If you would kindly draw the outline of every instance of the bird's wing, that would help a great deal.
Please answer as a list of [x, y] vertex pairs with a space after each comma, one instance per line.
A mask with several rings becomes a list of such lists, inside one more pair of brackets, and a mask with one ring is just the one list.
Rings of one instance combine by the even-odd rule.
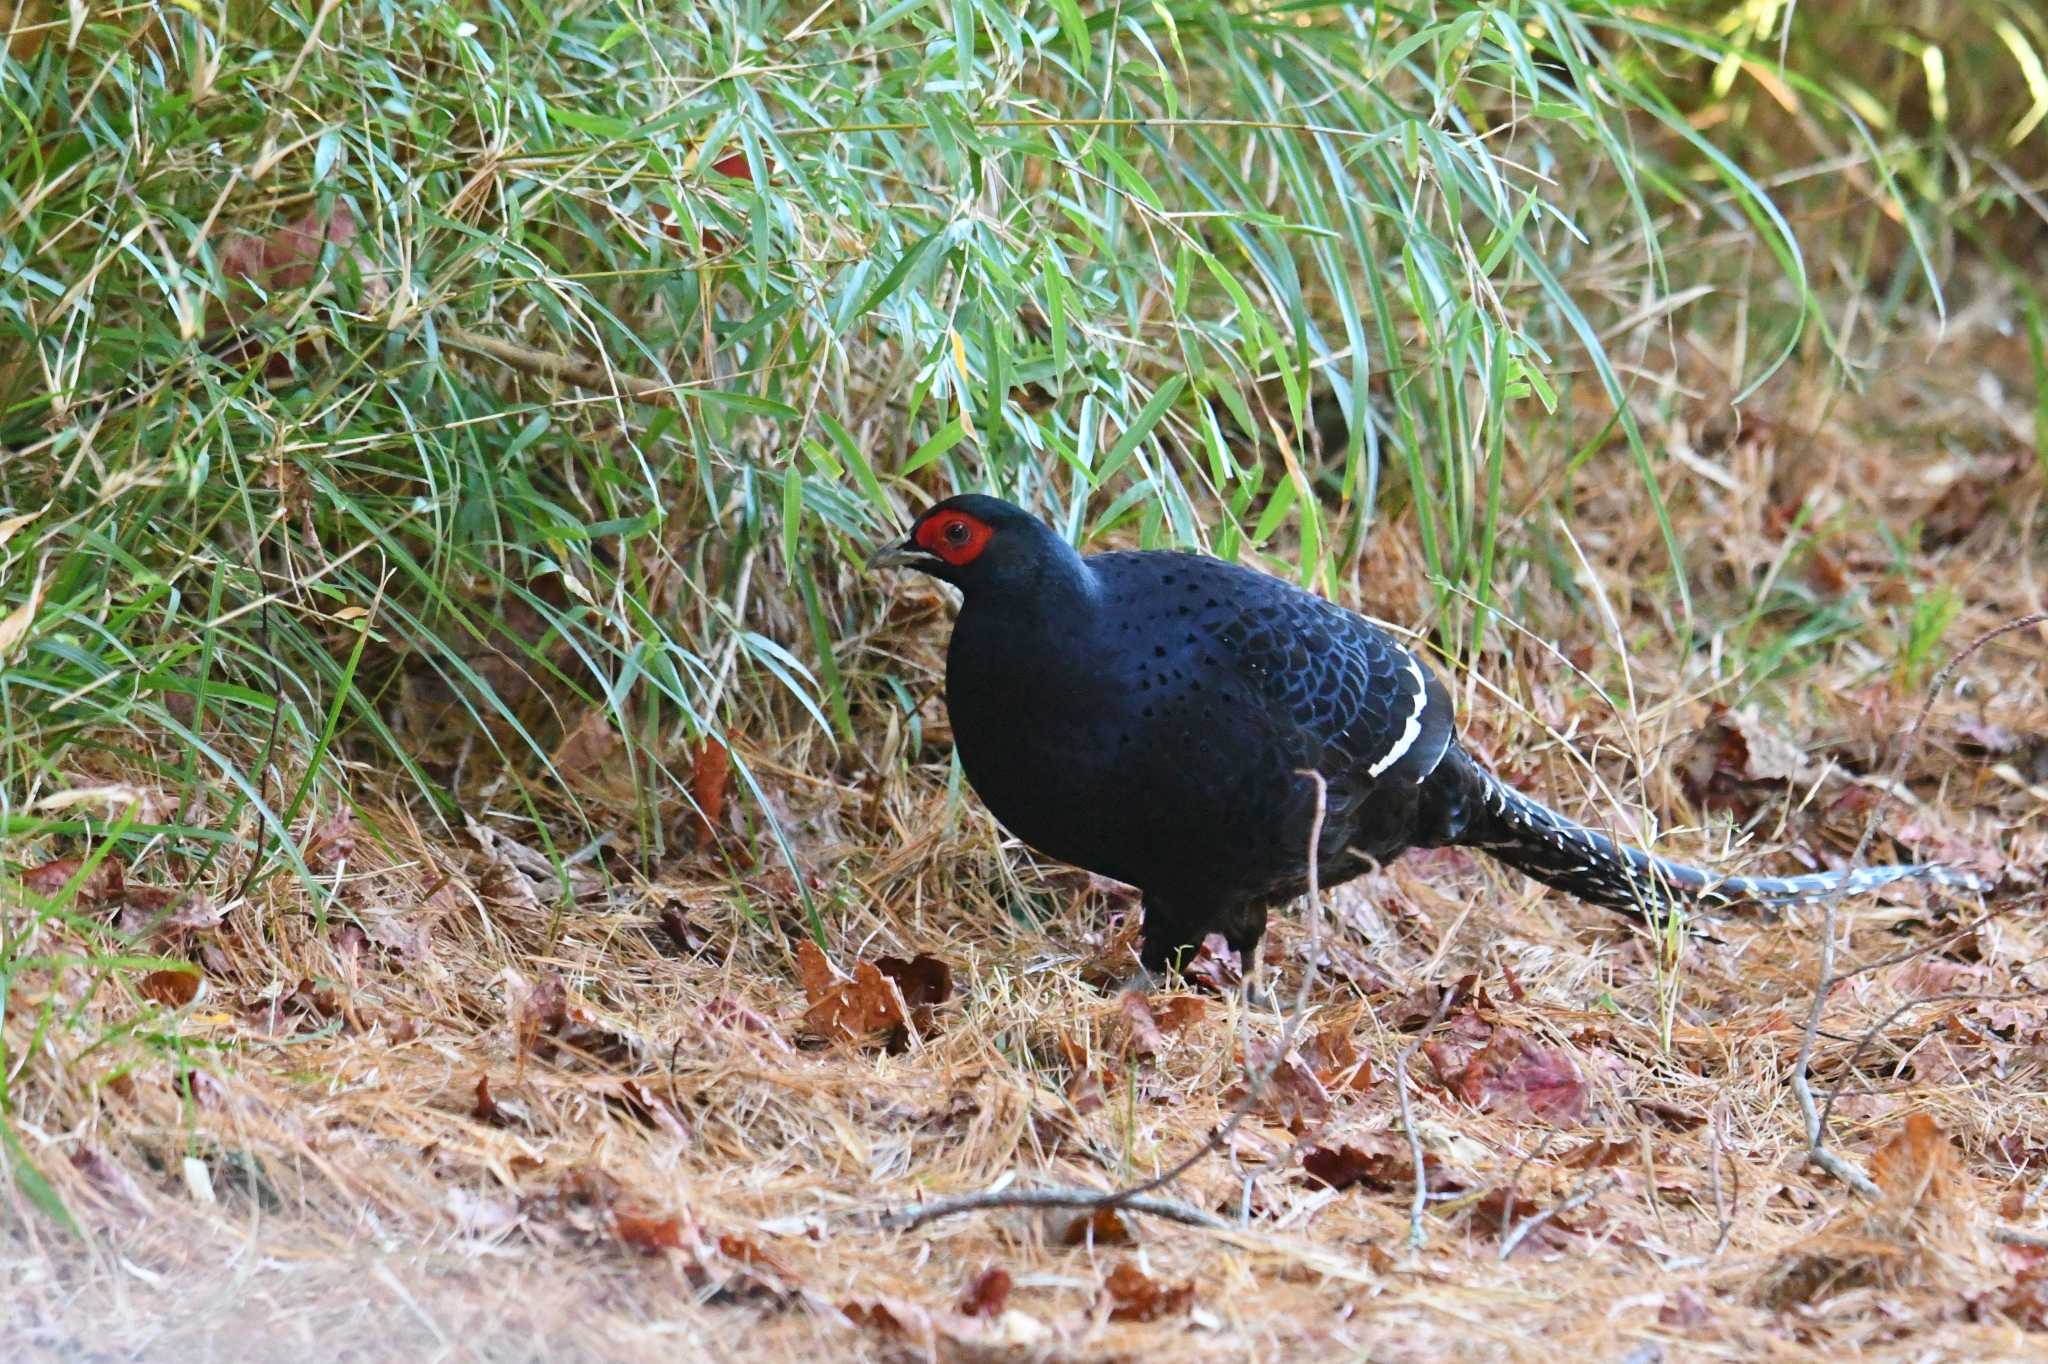
[[1312, 746], [1314, 765], [1332, 780], [1342, 777], [1358, 787], [1418, 783], [1437, 767], [1452, 739], [1452, 711], [1446, 691], [1425, 664], [1387, 631], [1351, 611], [1273, 579], [1262, 580], [1276, 588], [1243, 602], [1228, 628], [1239, 668]]

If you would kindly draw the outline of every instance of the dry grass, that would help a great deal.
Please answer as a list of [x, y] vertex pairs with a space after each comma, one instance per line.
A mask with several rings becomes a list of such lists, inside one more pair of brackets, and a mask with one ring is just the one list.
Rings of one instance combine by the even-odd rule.
[[[89, 1237], [72, 1241], [18, 1195], [0, 1254], [0, 1337], [26, 1359], [1329, 1358], [1603, 1359], [2037, 1356], [2048, 1316], [2035, 1250], [1994, 1241], [1994, 1227], [2036, 1227], [2047, 1148], [2039, 897], [1958, 934], [1977, 906], [1909, 900], [1846, 906], [1842, 963], [1881, 963], [1835, 987], [1814, 1061], [1839, 1149], [1873, 1170], [1887, 1197], [1867, 1207], [1809, 1167], [1788, 1081], [1817, 964], [1813, 919], [1734, 925], [1673, 963], [1624, 926], [1457, 852], [1416, 857], [1329, 894], [1332, 950], [1303, 1035], [1348, 1036], [1371, 1078], [1258, 1119], [1169, 1193], [1237, 1223], [1222, 1233], [1130, 1218], [1128, 1244], [1065, 1244], [1071, 1216], [1007, 1210], [884, 1232], [878, 1213], [996, 1184], [1113, 1186], [1168, 1165], [1226, 1116], [1246, 1055], [1279, 1021], [1212, 998], [1147, 1057], [1119, 1000], [1082, 980], [1130, 901], [1000, 846], [985, 813], [947, 798], [942, 711], [929, 706], [925, 762], [905, 768], [896, 731], [836, 753], [769, 695], [735, 731], [797, 844], [841, 963], [931, 951], [953, 968], [954, 996], [895, 1051], [802, 1039], [801, 902], [733, 803], [717, 846], [644, 882], [586, 861], [565, 898], [480, 768], [464, 796], [493, 839], [423, 825], [365, 770], [353, 819], [322, 816], [305, 853], [333, 890], [324, 925], [295, 887], [274, 882], [166, 947], [204, 971], [204, 991], [177, 1009], [74, 967], [16, 977], [5, 1018], [19, 1131]], [[2025, 349], [1998, 336], [1988, 308], [1931, 351], [1926, 336], [1899, 342], [1873, 399], [1788, 380], [1733, 430], [1710, 362], [1663, 360], [1683, 391], [1661, 433], [1696, 473], [1673, 494], [1707, 621], [1737, 622], [1763, 574], [1799, 584], [1858, 628], [1768, 677], [1769, 643], [1796, 631], [1783, 606], [1675, 652], [1667, 602], [1645, 592], [1663, 552], [1630, 484], [1587, 466], [1560, 571], [1500, 585], [1524, 633], [1477, 662], [1460, 698], [1474, 745], [1539, 792], [1681, 850], [1791, 868], [1853, 847], [1925, 679], [1960, 642], [2043, 603], [2043, 472], [2027, 446]], [[2028, 893], [2048, 852], [2048, 701], [2040, 631], [1999, 641], [1964, 664], [1872, 849], [2001, 862]], [[854, 662], [935, 696], [944, 634], [936, 595], [906, 583]], [[1424, 1246], [1413, 1251], [1393, 1066], [1453, 984], [1470, 975], [1484, 998], [1456, 1002], [1412, 1063], [1415, 1124], [1434, 1171]], [[1475, 1105], [1471, 1053], [1507, 1028], [1565, 1077], [1560, 1103]], [[1410, 623], [1428, 598], [1411, 550], [1391, 527], [1370, 549], [1349, 590], [1378, 615]], [[1957, 612], [1925, 667], [1869, 647], [1944, 588]], [[1360, 1183], [1335, 1192], [1305, 1177], [1298, 1156], [1358, 1147]], [[1694, 831], [1709, 803], [1750, 816], [1748, 843], [1730, 853]], [[966, 1316], [962, 1296], [988, 1266], [1012, 1276], [1005, 1315]], [[1310, 944], [1291, 918], [1268, 941], [1285, 988]], [[53, 995], [91, 1026], [31, 1035]], [[605, 799], [601, 751], [581, 764], [586, 799]], [[1752, 718], [1712, 723], [1708, 701], [1743, 697]], [[77, 1041], [126, 1024], [150, 1043]], [[631, 794], [617, 789], [619, 844], [631, 841]], [[42, 956], [79, 946], [52, 920]], [[1623, 703], [1608, 710], [1575, 668]]]

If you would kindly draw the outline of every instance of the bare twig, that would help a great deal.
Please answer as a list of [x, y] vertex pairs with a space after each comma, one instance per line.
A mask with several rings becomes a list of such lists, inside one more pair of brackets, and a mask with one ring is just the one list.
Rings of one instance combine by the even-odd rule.
[[676, 407], [678, 386], [619, 372], [607, 366], [535, 348], [443, 324], [438, 335], [445, 344], [495, 360], [532, 377], [555, 380], [602, 392], [615, 392], [646, 403]]
[[2048, 1248], [2048, 1232], [2002, 1225], [1991, 1227], [1988, 1233], [1993, 1241], [2010, 1245], [2038, 1248]]
[[[1809, 1161], [1868, 1197], [1878, 1195], [1877, 1187], [1864, 1172], [1826, 1149], [1826, 1115], [1816, 1105], [1809, 1074], [1827, 996], [1841, 978], [1834, 969], [1838, 923], [1838, 905], [1845, 888], [1838, 888], [1820, 900], [1823, 918], [1822, 937], [1813, 995], [1790, 1081], [1805, 1124]], [[1927, 717], [1957, 668], [1982, 647], [2003, 636], [2048, 622], [2048, 613], [2038, 612], [2008, 621], [1982, 634], [1950, 659], [1932, 681], [1894, 761], [1886, 791], [1897, 790], [1910, 757], [1918, 750]], [[1851, 860], [1859, 864], [1875, 834], [1884, 802], [1874, 804]]]
[[1508, 1235], [1504, 1236], [1498, 1258], [1504, 1263], [1524, 1239], [1545, 1224], [1592, 1201], [1617, 1183], [1619, 1177], [1609, 1176], [1598, 1184], [1584, 1188], [1556, 1205], [1538, 1212], [1516, 1225]]
[[1861, 1057], [1878, 1035], [1904, 1014], [1919, 1007], [1947, 1003], [1977, 1002], [1986, 1003], [2030, 1001], [2039, 999], [2048, 994], [2048, 990], [2035, 989], [2015, 992], [1964, 992], [1918, 997], [1904, 1002], [1888, 1012], [1871, 1025], [1858, 1040], [1843, 1068], [1843, 1078], [1830, 1088], [1819, 1115], [1820, 1128], [1825, 1131], [1836, 1101], [1843, 1092]]
[[1053, 1188], [1029, 1190], [1007, 1190], [946, 1198], [884, 1215], [879, 1221], [884, 1228], [908, 1230], [951, 1215], [1001, 1208], [1048, 1208], [1101, 1209], [1111, 1197], [1118, 1200], [1116, 1206], [1135, 1212], [1210, 1230], [1227, 1230], [1230, 1224], [1220, 1217], [1175, 1201], [1121, 1191], [1111, 1194], [1085, 1189]]
[[1444, 992], [1434, 1013], [1421, 1031], [1397, 1056], [1395, 1071], [1400, 1118], [1410, 1151], [1413, 1177], [1408, 1245], [1413, 1249], [1420, 1249], [1426, 1241], [1423, 1223], [1427, 1197], [1427, 1175], [1421, 1139], [1413, 1118], [1408, 1079], [1408, 1066], [1414, 1054], [1443, 1020], [1459, 991], [1454, 986]]
[[1318, 977], [1323, 939], [1318, 852], [1327, 812], [1327, 783], [1318, 771], [1302, 772], [1315, 786], [1315, 803], [1307, 845], [1307, 906], [1310, 936], [1309, 957], [1273, 1057], [1262, 1070], [1250, 1073], [1246, 1089], [1227, 1119], [1190, 1153], [1161, 1173], [1109, 1193], [1068, 1189], [1001, 1191], [951, 1198], [882, 1216], [883, 1226], [910, 1229], [943, 1216], [1005, 1207], [1068, 1207], [1104, 1210], [1124, 1208], [1190, 1224], [1214, 1228], [1228, 1227], [1226, 1222], [1178, 1203], [1146, 1196], [1173, 1182], [1223, 1146], [1248, 1116], [1293, 1049], [1308, 1000]]

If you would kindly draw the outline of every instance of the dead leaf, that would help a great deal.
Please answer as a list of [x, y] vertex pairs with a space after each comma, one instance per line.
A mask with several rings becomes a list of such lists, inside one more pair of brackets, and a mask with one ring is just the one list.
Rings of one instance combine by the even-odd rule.
[[90, 1144], [83, 1144], [74, 1149], [69, 1158], [71, 1164], [107, 1204], [122, 1211], [137, 1213], [148, 1211], [149, 1202], [141, 1186], [120, 1162], [101, 1147]]
[[717, 740], [707, 736], [699, 742], [693, 764], [690, 789], [695, 808], [694, 812], [696, 845], [699, 851], [709, 850], [716, 838], [731, 780], [731, 756], [729, 750]]
[[356, 846], [357, 828], [352, 810], [345, 806], [326, 819], [315, 823], [309, 831], [301, 854], [308, 867], [317, 870], [330, 870], [352, 858]]
[[1155, 1057], [1166, 1051], [1167, 1043], [1145, 996], [1134, 990], [1123, 993], [1120, 1003], [1120, 1011], [1124, 1026], [1124, 1055], [1138, 1057]]
[[1688, 796], [1709, 808], [1729, 811], [1745, 819], [1787, 786], [1804, 789], [1813, 785], [1817, 771], [1804, 750], [1780, 732], [1766, 725], [1752, 709], [1735, 710], [1716, 704], [1694, 741], [1692, 752], [1679, 768]]
[[1060, 1238], [1062, 1244], [1071, 1247], [1090, 1245], [1128, 1245], [1135, 1239], [1128, 1223], [1116, 1208], [1098, 1207], [1069, 1220]]
[[614, 1233], [619, 1241], [643, 1253], [656, 1254], [667, 1251], [680, 1251], [686, 1249], [681, 1221], [678, 1216], [635, 1212], [614, 1209], [612, 1215]]
[[[119, 900], [123, 890], [125, 863], [118, 857], [110, 855], [102, 859], [78, 887], [77, 896], [82, 904], [103, 904]], [[23, 887], [46, 898], [58, 895], [86, 863], [84, 857], [68, 857], [51, 861], [20, 873]]]
[[[1299, 1053], [1291, 1050], [1274, 1066], [1276, 1044], [1253, 1041], [1248, 1047], [1246, 1068], [1250, 1083], [1267, 1076], [1257, 1099], [1260, 1109], [1297, 1136], [1328, 1117], [1331, 1105], [1329, 1093], [1316, 1075], [1304, 1062]], [[1243, 1097], [1245, 1087], [1240, 1084], [1227, 1093], [1225, 1099], [1234, 1103]]]
[[137, 984], [138, 991], [145, 997], [172, 1008], [179, 1008], [191, 1003], [198, 995], [201, 982], [199, 974], [194, 970], [163, 969], [147, 973]]
[[1112, 1270], [1104, 1285], [1110, 1320], [1130, 1322], [1152, 1322], [1164, 1316], [1184, 1314], [1193, 1305], [1194, 1287], [1191, 1281], [1170, 1288], [1162, 1285], [1126, 1260]]
[[1360, 1056], [1350, 1030], [1334, 1025], [1319, 1031], [1309, 1043], [1307, 1059], [1317, 1078], [1327, 1089], [1364, 1093], [1373, 1088], [1374, 1072], [1370, 1060]]
[[623, 745], [613, 726], [609, 712], [603, 709], [591, 709], [567, 733], [551, 757], [551, 762], [564, 778], [573, 780], [604, 769]]
[[1584, 1119], [1588, 1097], [1585, 1083], [1568, 1051], [1537, 1043], [1512, 1027], [1497, 1027], [1485, 1045], [1460, 1067], [1446, 1073], [1438, 1061], [1447, 1051], [1432, 1051], [1437, 1043], [1426, 1043], [1423, 1049], [1444, 1082], [1466, 1102], [1482, 1110], [1538, 1120], [1561, 1126], [1576, 1125]]
[[[1405, 1138], [1392, 1132], [1378, 1132], [1348, 1139], [1340, 1144], [1310, 1146], [1302, 1155], [1302, 1168], [1313, 1183], [1335, 1190], [1362, 1187], [1375, 1193], [1411, 1192], [1415, 1178], [1412, 1152]], [[1455, 1191], [1463, 1186], [1441, 1169], [1437, 1157], [1425, 1151], [1423, 1165], [1426, 1187], [1435, 1192]]]
[[838, 980], [820, 949], [807, 939], [798, 945], [799, 969], [808, 1002], [803, 1025], [809, 1034], [826, 1040], [860, 1042], [879, 1040], [892, 1047], [900, 1045], [911, 1031], [922, 1034], [929, 1029], [933, 1009], [951, 996], [951, 970], [942, 960], [923, 953], [912, 959], [888, 957], [858, 963], [852, 980]]
[[714, 941], [711, 933], [685, 914], [679, 905], [669, 904], [662, 907], [658, 915], [658, 923], [668, 942], [684, 955], [693, 957], [703, 955]]
[[[1542, 1215], [1546, 1207], [1529, 1197], [1501, 1187], [1487, 1191], [1472, 1204], [1470, 1217], [1473, 1230], [1493, 1239], [1503, 1240], [1521, 1224]], [[1598, 1213], [1582, 1209], [1575, 1219], [1557, 1215], [1549, 1216], [1525, 1234], [1516, 1244], [1514, 1253], [1518, 1255], [1526, 1251], [1556, 1251], [1568, 1248], [1573, 1240], [1587, 1234], [1599, 1221]]]
[[1870, 1158], [1870, 1176], [1883, 1192], [1886, 1220], [1894, 1226], [1911, 1225], [1924, 1230], [1932, 1219], [1952, 1219], [1959, 1213], [1963, 1190], [1963, 1169], [1959, 1151], [1928, 1114], [1913, 1112], [1889, 1142]]
[[557, 974], [549, 971], [521, 999], [515, 1014], [515, 1032], [520, 1054], [532, 1053], [545, 1036], [558, 1032], [567, 1020], [567, 988]]
[[524, 1103], [514, 1099], [498, 1097], [492, 1092], [487, 1074], [479, 1073], [475, 1090], [474, 1117], [495, 1127], [531, 1126], [531, 1116]]
[[996, 1317], [1003, 1312], [1013, 1285], [1012, 1274], [998, 1266], [991, 1266], [984, 1269], [970, 1282], [961, 1299], [958, 1310], [963, 1314], [972, 1317]]
[[1206, 935], [1194, 956], [1182, 969], [1183, 978], [1220, 994], [1236, 988], [1243, 983], [1243, 966], [1241, 957], [1219, 933]]
[[1670, 1293], [1658, 1311], [1658, 1324], [1668, 1328], [1694, 1330], [1709, 1323], [1713, 1316], [1709, 1301], [1700, 1290], [1690, 1287], [1681, 1287]]

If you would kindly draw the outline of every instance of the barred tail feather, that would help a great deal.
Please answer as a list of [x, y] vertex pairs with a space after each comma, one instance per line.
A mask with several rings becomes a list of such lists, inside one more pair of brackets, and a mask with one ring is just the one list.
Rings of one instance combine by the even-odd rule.
[[1862, 894], [1895, 882], [1915, 880], [1972, 891], [1988, 890], [1988, 884], [1970, 873], [1938, 864], [1887, 865], [1786, 877], [1722, 876], [1621, 844], [1546, 807], [1468, 761], [1476, 787], [1466, 807], [1470, 816], [1458, 843], [1481, 850], [1537, 880], [1587, 902], [1636, 916], [1679, 909], [1716, 910], [1742, 903], [1789, 905], [1841, 894]]

